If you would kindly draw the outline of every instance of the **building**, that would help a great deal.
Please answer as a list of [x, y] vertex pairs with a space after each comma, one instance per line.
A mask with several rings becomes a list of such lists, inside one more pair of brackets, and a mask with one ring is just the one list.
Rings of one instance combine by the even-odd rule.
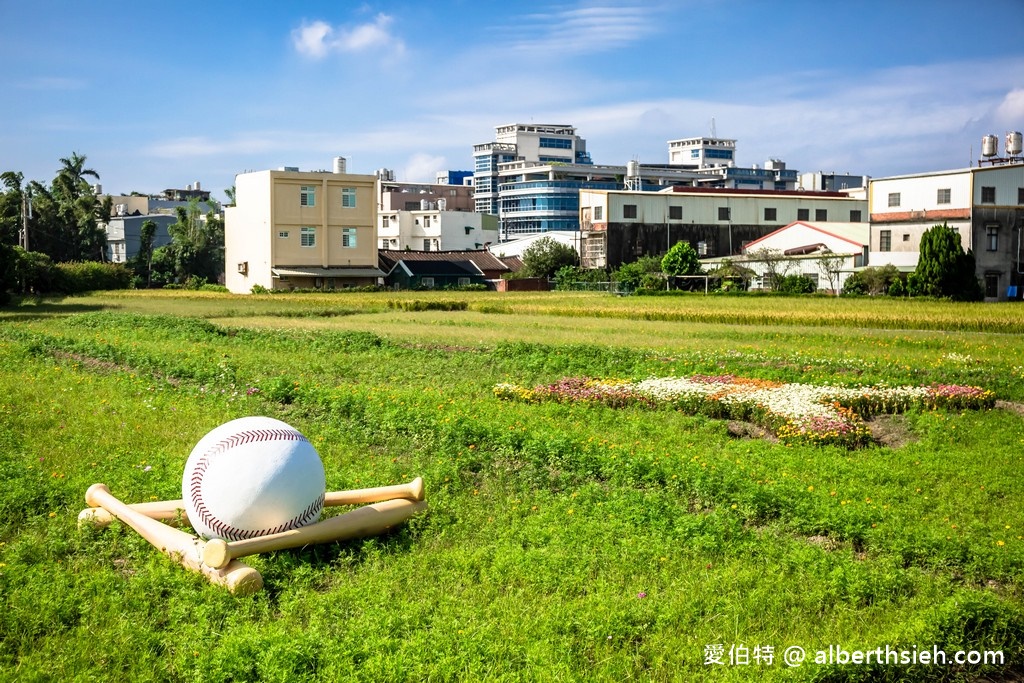
[[579, 193], [585, 190], [631, 190], [654, 191], [677, 185], [746, 189], [795, 190], [798, 172], [786, 169], [783, 162], [771, 159], [764, 167], [740, 168], [735, 165], [735, 140], [712, 137], [669, 141], [669, 164], [642, 164], [635, 160], [623, 165], [596, 165], [586, 150], [586, 143], [571, 126], [542, 124], [511, 124], [497, 127], [495, 142], [474, 145], [476, 210], [499, 215], [501, 240], [537, 233], [579, 230]]
[[434, 251], [470, 250], [484, 248], [498, 241], [498, 220], [496, 216], [471, 212], [441, 210], [431, 202], [425, 210], [381, 212], [378, 217], [378, 248], [385, 250], [411, 250]]
[[448, 286], [462, 286], [500, 279], [505, 274], [513, 272], [521, 266], [521, 262], [514, 259], [507, 262], [486, 250], [471, 250], [467, 251], [424, 252], [410, 251], [380, 251], [378, 258], [379, 269], [385, 274], [385, 283], [396, 288], [442, 288]]
[[255, 285], [271, 289], [320, 288], [327, 289], [376, 284], [383, 273], [378, 269], [376, 232], [378, 197], [377, 178], [373, 176], [322, 171], [308, 172], [288, 168], [240, 174], [236, 178], [236, 205], [226, 210], [225, 239], [225, 283], [232, 293], [249, 293]]
[[165, 213], [128, 216], [111, 218], [110, 222], [103, 226], [107, 234], [107, 259], [114, 263], [124, 263], [138, 255], [141, 245], [142, 224], [149, 219], [154, 222], [156, 226], [152, 248], [156, 248], [170, 244], [172, 240], [168, 228], [177, 221], [177, 216]]
[[435, 184], [442, 185], [472, 186], [473, 171], [463, 170], [438, 171], [435, 178]]
[[813, 191], [848, 191], [867, 188], [870, 180], [870, 176], [861, 176], [846, 174], [826, 173], [818, 172], [799, 174], [799, 189]]
[[676, 242], [687, 240], [702, 258], [735, 256], [741, 253], [744, 246], [796, 221], [823, 223], [863, 223], [867, 217], [867, 200], [852, 198], [845, 193], [731, 189], [679, 186], [660, 192], [641, 192], [586, 190], [580, 192], [580, 222], [582, 233], [582, 262], [584, 267], [615, 269], [640, 257], [664, 254]]
[[547, 238], [574, 249], [579, 253], [580, 249], [581, 235], [580, 231], [555, 231], [521, 236], [507, 241], [494, 244], [489, 247], [490, 251], [500, 257], [520, 257], [539, 240]]
[[[802, 275], [810, 279], [817, 289], [837, 293], [841, 291], [847, 278], [865, 264], [870, 228], [868, 222], [846, 223], [815, 223], [796, 221], [744, 246], [741, 255], [732, 260], [757, 276], [751, 286], [755, 289], [772, 289], [771, 270], [779, 276]], [[714, 263], [721, 263], [722, 259], [714, 259], [703, 264], [706, 270]], [[766, 255], [777, 263], [771, 264], [764, 259]]]
[[922, 234], [934, 225], [945, 223], [960, 234], [962, 247], [973, 251], [976, 262], [976, 274], [982, 284], [986, 299], [991, 301], [1019, 298], [1024, 279], [1022, 236], [1024, 229], [1024, 161], [1009, 158], [1005, 163], [959, 169], [872, 179], [868, 193], [871, 229], [868, 266], [892, 264], [908, 272], [917, 266]]
[[[432, 184], [399, 182], [393, 181], [393, 173], [386, 168], [378, 171], [380, 180], [380, 198], [378, 212], [378, 245], [380, 249], [403, 250], [407, 249], [428, 251], [478, 249], [498, 241], [498, 222], [496, 216], [476, 213], [472, 185], [458, 182]], [[448, 172], [447, 179], [457, 180], [463, 172]]]

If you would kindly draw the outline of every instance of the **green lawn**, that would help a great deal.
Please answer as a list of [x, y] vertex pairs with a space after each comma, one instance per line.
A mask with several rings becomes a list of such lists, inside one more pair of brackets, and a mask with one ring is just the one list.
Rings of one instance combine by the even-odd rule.
[[[26, 302], [0, 311], [0, 520], [0, 680], [620, 681], [627, 680], [975, 680], [1023, 674], [1024, 462], [1024, 307], [862, 299], [746, 297], [615, 297], [597, 294], [428, 293], [235, 296], [211, 293], [131, 292]], [[125, 527], [78, 530], [75, 522], [89, 484], [102, 481], [127, 503], [180, 497], [181, 473], [192, 446], [215, 425], [251, 413], [281, 418], [306, 433], [323, 457], [329, 489], [359, 488], [425, 478], [430, 511], [389, 536], [248, 558], [266, 584], [257, 596], [237, 598], [182, 570]], [[634, 379], [699, 373], [832, 385], [966, 383], [997, 392], [996, 410], [959, 412], [918, 410], [877, 421], [886, 444], [850, 451], [836, 447], [785, 446], [742, 425], [668, 410], [500, 401], [492, 390], [501, 381], [529, 386], [571, 376]], [[789, 646], [827, 651], [830, 645], [853, 649], [998, 650], [1003, 666], [783, 664]], [[760, 663], [728, 665], [730, 646], [760, 654]], [[724, 646], [726, 666], [704, 664], [713, 645]]]

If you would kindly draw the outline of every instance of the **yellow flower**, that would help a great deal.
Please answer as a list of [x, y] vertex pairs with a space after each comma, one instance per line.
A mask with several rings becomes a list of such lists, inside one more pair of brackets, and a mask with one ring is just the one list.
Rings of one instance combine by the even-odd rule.
[[998, 545], [996, 546], [1004, 546], [1005, 544], [1003, 540], [998, 540], [996, 544]]

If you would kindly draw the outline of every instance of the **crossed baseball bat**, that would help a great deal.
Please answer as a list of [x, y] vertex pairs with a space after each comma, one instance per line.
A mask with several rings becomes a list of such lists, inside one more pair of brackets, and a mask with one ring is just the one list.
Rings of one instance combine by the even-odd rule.
[[259, 572], [235, 558], [263, 552], [299, 547], [313, 544], [361, 538], [382, 533], [426, 508], [422, 478], [404, 484], [356, 490], [329, 492], [325, 494], [325, 506], [335, 506], [371, 503], [363, 507], [304, 527], [244, 540], [226, 542], [220, 539], [205, 541], [165, 523], [180, 519], [184, 506], [182, 499], [128, 505], [114, 497], [106, 485], [99, 483], [90, 487], [86, 493], [86, 502], [90, 507], [79, 513], [79, 525], [107, 526], [115, 517], [128, 525], [155, 547], [189, 570], [200, 573], [213, 583], [227, 587], [232, 593], [246, 595], [262, 589], [263, 581]]

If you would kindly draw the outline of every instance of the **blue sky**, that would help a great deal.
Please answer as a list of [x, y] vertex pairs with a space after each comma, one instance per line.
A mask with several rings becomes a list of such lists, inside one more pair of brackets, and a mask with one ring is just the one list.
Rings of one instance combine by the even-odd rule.
[[902, 0], [843, 2], [792, 0], [694, 0], [606, 3], [583, 0], [560, 2], [316, 2], [69, 2], [0, 0], [0, 170], [21, 170], [29, 179], [51, 181], [61, 156], [85, 153], [107, 192], [155, 192], [200, 181], [220, 199], [236, 173], [289, 165], [309, 169], [330, 168], [333, 156], [347, 156], [352, 173], [392, 167], [400, 180], [430, 180], [438, 169], [472, 169], [472, 144], [493, 140], [495, 125], [517, 122], [574, 124], [596, 163], [667, 162], [667, 140], [710, 133], [713, 118], [718, 136], [738, 139], [738, 163], [746, 166], [777, 157], [793, 168], [880, 176], [966, 166], [979, 155], [981, 135], [1024, 129], [1024, 0]]

